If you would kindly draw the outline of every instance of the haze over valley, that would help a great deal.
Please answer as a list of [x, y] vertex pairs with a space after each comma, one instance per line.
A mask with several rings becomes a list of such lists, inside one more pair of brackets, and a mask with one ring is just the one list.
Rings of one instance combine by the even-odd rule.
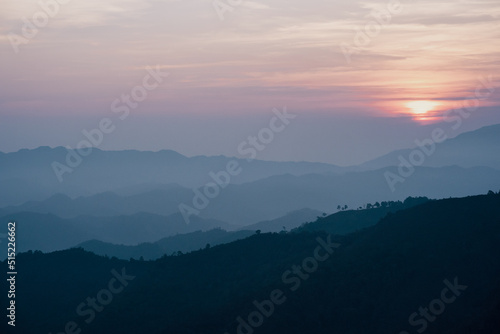
[[500, 4], [499, 0], [386, 1], [210, 0], [188, 1], [117, 0], [85, 1], [42, 0], [4, 0], [0, 6], [0, 256], [1, 334], [305, 334], [500, 334]]

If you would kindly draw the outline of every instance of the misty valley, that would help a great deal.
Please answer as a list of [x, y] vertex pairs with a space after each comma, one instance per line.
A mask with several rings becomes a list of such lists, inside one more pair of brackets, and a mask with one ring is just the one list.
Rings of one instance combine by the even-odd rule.
[[0, 273], [1, 334], [500, 334], [500, 1], [315, 0], [125, 0], [2, 0], [0, 7]]
[[[273, 333], [495, 333], [500, 326], [500, 267], [497, 260], [500, 253], [500, 128], [496, 124], [436, 144], [436, 152], [393, 190], [384, 175], [398, 170], [399, 157], [411, 155], [412, 149], [388, 154], [365, 164], [349, 167], [303, 162], [274, 162], [222, 157], [186, 157], [174, 152], [104, 151], [96, 149], [60, 183], [50, 164], [72, 153], [66, 149], [45, 147], [0, 154], [0, 184], [4, 190], [0, 215], [16, 253], [7, 252], [7, 243], [2, 241], [4, 269], [11, 265], [12, 276], [0, 284], [3, 291], [11, 291], [10, 318], [2, 327], [24, 333]], [[485, 143], [486, 154], [479, 158], [474, 144]]]

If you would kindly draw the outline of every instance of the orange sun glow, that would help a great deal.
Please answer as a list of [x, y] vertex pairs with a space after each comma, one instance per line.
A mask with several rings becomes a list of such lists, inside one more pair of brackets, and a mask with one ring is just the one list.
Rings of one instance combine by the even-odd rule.
[[429, 122], [433, 120], [435, 115], [433, 113], [434, 109], [441, 104], [437, 102], [424, 100], [419, 100], [415, 101], [411, 101], [405, 104], [408, 109], [409, 109], [409, 113], [413, 115], [413, 119], [417, 121], [424, 122]]
[[439, 105], [439, 103], [431, 101], [411, 101], [406, 104], [406, 105], [410, 110], [412, 114], [420, 116], [424, 116], [434, 109], [435, 107]]

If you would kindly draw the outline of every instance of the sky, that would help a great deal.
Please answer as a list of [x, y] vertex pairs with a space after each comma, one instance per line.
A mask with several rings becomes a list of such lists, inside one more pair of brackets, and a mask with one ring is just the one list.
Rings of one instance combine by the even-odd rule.
[[[1, 0], [0, 12], [0, 151], [8, 152], [41, 146], [76, 146], [84, 137], [81, 131], [97, 128], [103, 119], [111, 119], [114, 130], [104, 135], [98, 146], [103, 149], [175, 150], [185, 155], [216, 155], [239, 156], [238, 146], [270, 125], [274, 108], [296, 115], [259, 153], [258, 158], [268, 160], [317, 161], [345, 165], [358, 164], [399, 148], [412, 147], [415, 140], [429, 137], [435, 127], [441, 127], [451, 136], [487, 125], [500, 123], [500, 4], [499, 0], [425, 1], [322, 1], [273, 0], [261, 1], [227, 0], [99, 0], [41, 0]], [[470, 113], [456, 129], [450, 120], [465, 103]], [[117, 109], [124, 107], [130, 109], [125, 118]], [[127, 104], [122, 96], [133, 97]]]

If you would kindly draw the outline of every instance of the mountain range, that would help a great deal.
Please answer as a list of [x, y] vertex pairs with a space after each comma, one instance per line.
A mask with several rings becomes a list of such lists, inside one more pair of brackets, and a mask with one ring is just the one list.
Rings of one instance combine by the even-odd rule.
[[[73, 249], [44, 254], [39, 251], [17, 254], [23, 274], [17, 276], [16, 311], [20, 316], [15, 328], [23, 333], [58, 333], [66, 327], [94, 333], [180, 333], [331, 333], [425, 333], [486, 334], [496, 333], [500, 327], [500, 293], [498, 256], [500, 252], [500, 194], [491, 193], [487, 195], [428, 201], [386, 215], [376, 224], [354, 233], [339, 237], [318, 231], [299, 231], [292, 233], [263, 233], [222, 245], [209, 247], [186, 254], [179, 253], [153, 261], [128, 261], [98, 256], [82, 249]], [[90, 312], [89, 300], [99, 301], [99, 312]], [[110, 283], [117, 293], [105, 300], [105, 293]], [[8, 281], [1, 280], [0, 289], [8, 291]], [[380, 212], [367, 208], [365, 214]], [[0, 324], [3, 333], [7, 325], [5, 321]], [[330, 217], [325, 217], [326, 228]]]
[[[409, 161], [416, 148], [395, 152], [360, 166], [340, 167], [321, 163], [250, 161], [225, 157], [186, 157], [172, 151], [147, 152], [129, 151], [103, 151], [95, 148], [60, 184], [52, 169], [52, 162], [65, 160], [68, 149], [43, 147], [11, 153], [0, 153], [0, 216], [3, 221], [16, 219], [25, 238], [18, 249], [51, 251], [67, 248], [92, 240], [114, 245], [136, 246], [142, 243], [155, 243], [161, 239], [177, 235], [221, 228], [226, 231], [246, 230], [266, 232], [278, 232], [285, 228], [289, 230], [322, 216], [339, 210], [364, 208], [369, 203], [402, 201], [408, 197], [446, 198], [480, 194], [500, 189], [500, 124], [469, 132], [435, 145], [435, 151], [426, 158], [422, 166], [411, 166], [411, 175], [402, 175], [397, 161], [402, 157]], [[215, 182], [210, 172], [219, 173], [219, 177], [227, 172], [228, 163], [238, 163], [242, 173], [230, 178], [229, 184], [220, 187], [216, 196], [206, 196], [206, 205], [198, 209], [195, 202], [199, 194], [206, 193], [206, 182]], [[182, 204], [197, 209], [187, 216], [181, 209]], [[388, 173], [400, 178], [391, 186], [387, 178]], [[381, 215], [387, 212], [382, 208], [378, 208]], [[185, 249], [194, 250], [197, 244]]]
[[[331, 213], [337, 211], [338, 205], [356, 208], [375, 201], [390, 201], [403, 200], [410, 196], [427, 196], [431, 198], [455, 197], [485, 193], [489, 190], [500, 190], [500, 170], [483, 167], [463, 168], [454, 166], [438, 168], [418, 167], [412, 176], [396, 186], [396, 191], [392, 192], [384, 176], [385, 172], [393, 170], [389, 167], [380, 170], [339, 174], [278, 175], [252, 182], [238, 185], [230, 185], [220, 191], [219, 196], [210, 200], [209, 204], [196, 215], [189, 216], [189, 221], [196, 217], [224, 222], [229, 225], [244, 226], [267, 220], [273, 220], [283, 216], [290, 212], [306, 208], [322, 212]], [[179, 205], [183, 203], [194, 207], [192, 202], [195, 195], [193, 191], [179, 186], [173, 186], [138, 194], [123, 196], [110, 192], [72, 199], [66, 195], [59, 194], [42, 201], [31, 201], [18, 206], [11, 206], [0, 208], [0, 216], [13, 215], [18, 212], [27, 212], [48, 213], [65, 218], [74, 218], [82, 215], [96, 217], [107, 217], [137, 214], [143, 212], [157, 215], [168, 216], [180, 213]]]
[[[110, 192], [125, 196], [149, 192], [153, 190], [178, 191], [181, 199], [185, 194], [182, 188], [190, 189], [201, 187], [214, 180], [210, 173], [226, 172], [228, 163], [233, 162], [241, 169], [240, 173], [229, 178], [230, 185], [247, 184], [275, 176], [284, 175], [301, 176], [309, 174], [330, 175], [342, 175], [346, 173], [379, 170], [386, 168], [395, 171], [393, 167], [400, 165], [400, 156], [408, 160], [411, 154], [417, 147], [396, 151], [358, 166], [343, 167], [322, 163], [300, 162], [278, 162], [242, 159], [220, 156], [203, 156], [187, 157], [173, 151], [165, 150], [154, 152], [126, 150], [122, 151], [104, 151], [94, 147], [88, 156], [81, 156], [78, 150], [67, 149], [62, 147], [40, 147], [32, 150], [25, 149], [10, 153], [0, 153], [0, 187], [4, 190], [0, 195], [0, 207], [18, 205], [33, 200], [44, 200], [56, 194], [64, 194], [72, 198], [82, 196], [86, 197], [101, 193]], [[441, 143], [436, 143], [433, 150], [427, 149], [432, 154], [426, 155], [422, 166], [437, 168], [456, 166], [464, 168], [483, 167], [500, 170], [500, 125], [494, 125], [458, 135]], [[57, 164], [68, 167], [59, 179], [54, 169]], [[420, 138], [420, 142], [425, 143], [430, 138]]]

